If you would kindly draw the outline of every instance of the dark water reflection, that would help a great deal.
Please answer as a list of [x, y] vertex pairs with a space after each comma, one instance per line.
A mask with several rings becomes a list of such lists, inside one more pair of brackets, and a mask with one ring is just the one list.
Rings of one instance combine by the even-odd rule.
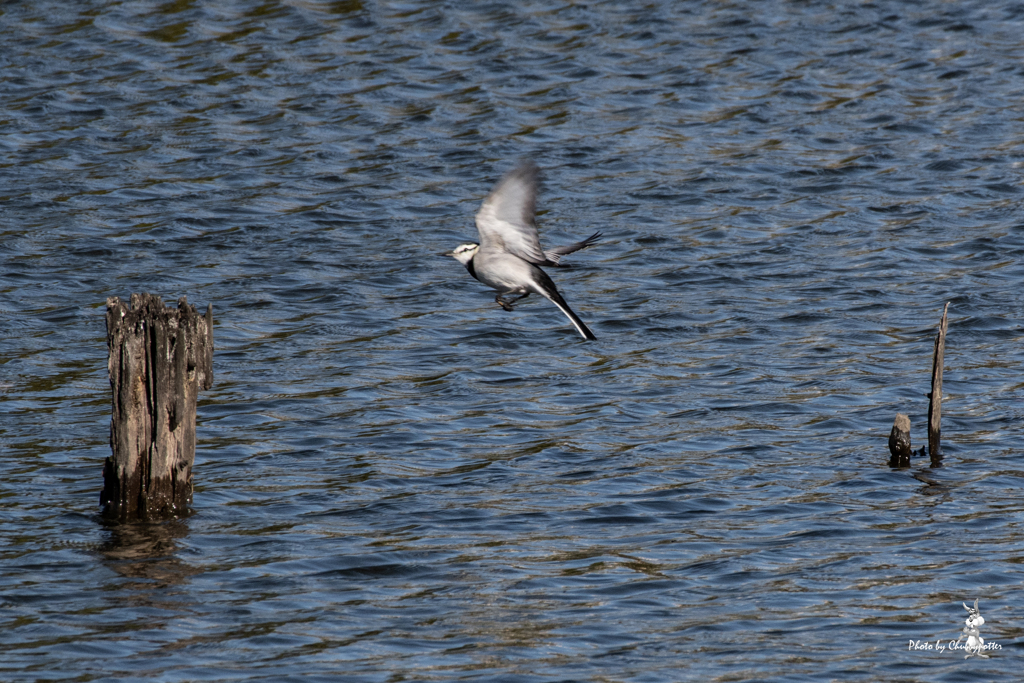
[[[1015, 680], [1020, 629], [1022, 348], [1024, 225], [1020, 218], [1024, 9], [1014, 3], [584, 3], [470, 4], [335, 2], [196, 3], [9, 2], [0, 7], [0, 260], [0, 448], [3, 452], [0, 677], [4, 680], [565, 680]], [[215, 306], [217, 384], [201, 397], [194, 516], [164, 525], [106, 528], [95, 515], [110, 418], [102, 316], [104, 299], [138, 290]], [[601, 229], [606, 238], [553, 277], [599, 340], [582, 344], [557, 309], [537, 300], [507, 314], [452, 260], [433, 255], [475, 236], [471, 217], [494, 181], [520, 157], [534, 157], [547, 173], [539, 208], [544, 243], [556, 245]], [[896, 411], [911, 415], [915, 448], [923, 445], [932, 338], [944, 303], [951, 302], [945, 378], [943, 468], [889, 469], [886, 439]], [[988, 660], [907, 648], [909, 641], [955, 641], [975, 597], [986, 620], [982, 636], [1003, 646]]]
[[188, 524], [181, 520], [171, 520], [164, 523], [115, 524], [110, 522], [108, 539], [99, 548], [110, 569], [123, 577], [151, 580], [155, 588], [163, 589], [170, 585], [182, 583], [201, 571], [181, 561], [177, 541], [186, 537], [188, 533]]

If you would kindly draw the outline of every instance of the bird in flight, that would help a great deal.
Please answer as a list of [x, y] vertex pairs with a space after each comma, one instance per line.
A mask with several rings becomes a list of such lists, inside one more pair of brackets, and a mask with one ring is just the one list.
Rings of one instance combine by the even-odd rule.
[[[512, 311], [514, 303], [534, 293], [544, 296], [557, 306], [569, 319], [584, 339], [593, 340], [597, 337], [571, 309], [557, 290], [552, 280], [539, 266], [560, 267], [561, 257], [589, 246], [601, 237], [600, 231], [580, 242], [545, 250], [541, 248], [535, 217], [535, 208], [539, 170], [535, 163], [527, 160], [505, 175], [486, 198], [475, 217], [480, 243], [465, 243], [447, 253], [463, 264], [475, 279], [499, 291], [494, 300], [507, 311]], [[512, 300], [505, 297], [517, 294]]]

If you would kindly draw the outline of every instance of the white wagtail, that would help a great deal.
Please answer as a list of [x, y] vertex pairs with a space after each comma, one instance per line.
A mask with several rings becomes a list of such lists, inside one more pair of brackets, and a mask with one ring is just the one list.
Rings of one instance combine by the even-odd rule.
[[[539, 266], [560, 266], [561, 257], [591, 245], [601, 237], [600, 231], [580, 242], [547, 250], [541, 248], [535, 218], [535, 206], [539, 170], [532, 161], [524, 161], [501, 180], [487, 197], [476, 215], [476, 222], [481, 244], [466, 243], [447, 253], [463, 264], [474, 278], [500, 292], [494, 300], [507, 311], [513, 311], [513, 303], [533, 293], [540, 294], [554, 303], [570, 320], [585, 340], [595, 340], [595, 336], [582, 320], [570, 309], [550, 278]], [[503, 295], [520, 295], [507, 301]]]

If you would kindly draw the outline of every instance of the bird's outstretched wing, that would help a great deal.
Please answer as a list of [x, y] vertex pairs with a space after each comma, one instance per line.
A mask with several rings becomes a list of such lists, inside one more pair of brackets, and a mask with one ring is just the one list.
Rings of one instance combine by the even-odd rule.
[[481, 248], [496, 247], [536, 265], [546, 264], [548, 260], [540, 245], [535, 218], [535, 206], [539, 171], [537, 165], [527, 159], [503, 177], [485, 200], [476, 216], [476, 223], [480, 237]]
[[544, 251], [545, 256], [550, 265], [560, 265], [560, 258], [565, 255], [569, 254], [587, 247], [599, 240], [602, 235], [602, 232], [597, 232], [582, 241], [566, 245], [560, 246]]

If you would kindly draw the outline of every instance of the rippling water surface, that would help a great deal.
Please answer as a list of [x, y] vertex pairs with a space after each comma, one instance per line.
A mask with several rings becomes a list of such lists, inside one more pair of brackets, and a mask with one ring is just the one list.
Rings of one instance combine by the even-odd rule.
[[[196, 2], [11, 2], [0, 5], [0, 450], [0, 679], [13, 681], [570, 680], [615, 681], [1016, 680], [1024, 635], [1022, 462], [1024, 62], [1024, 6], [1010, 2], [676, 3]], [[161, 525], [106, 526], [96, 513], [110, 414], [103, 312], [106, 297], [144, 291], [215, 307], [215, 387], [200, 397], [194, 515]], [[545, 169], [538, 216], [547, 246], [603, 231], [605, 238], [552, 276], [599, 341], [584, 343], [556, 308], [535, 296], [509, 314], [444, 251], [476, 236], [472, 215], [497, 178], [526, 156]], [[896, 411], [911, 414], [915, 447], [923, 444], [932, 343], [943, 304], [950, 301], [941, 467], [889, 468], [886, 439]], [[910, 641], [955, 641], [976, 597], [993, 657], [964, 660], [962, 651], [910, 650]]]

